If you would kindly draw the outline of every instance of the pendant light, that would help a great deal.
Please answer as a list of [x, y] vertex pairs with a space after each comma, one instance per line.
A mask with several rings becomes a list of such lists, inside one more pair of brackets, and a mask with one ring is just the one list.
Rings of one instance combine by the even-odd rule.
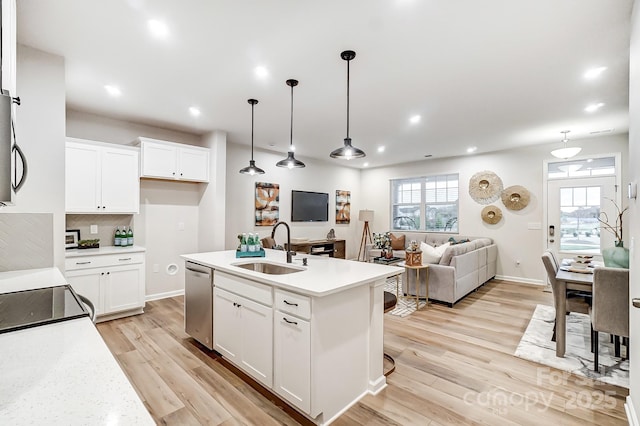
[[567, 147], [567, 142], [569, 141], [567, 135], [571, 130], [566, 130], [560, 132], [564, 134], [562, 141], [564, 143], [563, 148], [557, 149], [552, 151], [551, 154], [555, 157], [561, 159], [567, 159], [575, 156], [581, 151], [581, 147]]
[[294, 151], [292, 135], [293, 133], [293, 88], [298, 85], [298, 81], [294, 79], [290, 79], [286, 81], [287, 85], [291, 87], [291, 114], [290, 137], [290, 144], [288, 153], [287, 158], [277, 162], [276, 166], [281, 167], [286, 167], [290, 169], [295, 168], [304, 168], [305, 164], [294, 157]]
[[347, 136], [344, 140], [344, 146], [335, 150], [330, 153], [331, 158], [345, 159], [348, 160], [354, 158], [361, 158], [367, 155], [361, 150], [352, 146], [351, 143], [351, 139], [349, 136], [349, 90], [350, 72], [349, 64], [351, 60], [355, 58], [356, 52], [349, 50], [341, 52], [341, 58], [347, 62]]
[[248, 102], [251, 106], [251, 158], [249, 166], [244, 168], [240, 170], [240, 173], [245, 174], [253, 175], [258, 174], [265, 174], [264, 170], [260, 169], [259, 167], [255, 166], [255, 162], [253, 158], [254, 134], [254, 107], [259, 101], [255, 99], [249, 99]]

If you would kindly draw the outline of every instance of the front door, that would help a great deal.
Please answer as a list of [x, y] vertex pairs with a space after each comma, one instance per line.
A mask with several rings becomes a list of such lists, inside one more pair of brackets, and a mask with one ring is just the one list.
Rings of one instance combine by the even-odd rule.
[[616, 179], [613, 175], [605, 177], [592, 177], [552, 180], [548, 180], [547, 203], [547, 247], [558, 254], [560, 258], [572, 257], [579, 254], [601, 255], [601, 247], [610, 247], [614, 245], [614, 235], [602, 228], [598, 218], [608, 218], [609, 223], [615, 223], [617, 213], [613, 200], [618, 204], [619, 196], [616, 192]]

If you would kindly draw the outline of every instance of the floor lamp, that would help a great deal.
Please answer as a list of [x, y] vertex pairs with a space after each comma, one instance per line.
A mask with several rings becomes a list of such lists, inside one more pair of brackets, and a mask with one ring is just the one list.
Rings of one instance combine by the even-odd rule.
[[364, 221], [364, 225], [363, 230], [360, 247], [358, 255], [358, 260], [360, 260], [360, 256], [362, 252], [362, 260], [364, 261], [366, 257], [366, 250], [367, 238], [370, 244], [373, 242], [369, 226], [369, 222], [372, 222], [374, 217], [374, 212], [371, 210], [359, 210], [359, 220]]

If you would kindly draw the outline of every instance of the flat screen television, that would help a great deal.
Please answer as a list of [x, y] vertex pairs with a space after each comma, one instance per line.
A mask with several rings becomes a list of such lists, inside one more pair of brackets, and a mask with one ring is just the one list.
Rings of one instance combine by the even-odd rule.
[[291, 221], [294, 222], [324, 222], [328, 221], [328, 216], [329, 194], [325, 193], [312, 192], [292, 190], [292, 198]]

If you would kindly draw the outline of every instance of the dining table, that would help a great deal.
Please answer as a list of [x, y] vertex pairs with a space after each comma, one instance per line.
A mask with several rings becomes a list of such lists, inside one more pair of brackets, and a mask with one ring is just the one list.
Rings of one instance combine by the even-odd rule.
[[567, 290], [576, 290], [585, 293], [592, 293], [593, 283], [593, 271], [590, 267], [588, 272], [572, 272], [565, 266], [561, 266], [558, 270], [556, 276], [559, 297], [557, 299], [558, 306], [556, 306], [556, 357], [564, 357], [566, 348], [566, 300]]

